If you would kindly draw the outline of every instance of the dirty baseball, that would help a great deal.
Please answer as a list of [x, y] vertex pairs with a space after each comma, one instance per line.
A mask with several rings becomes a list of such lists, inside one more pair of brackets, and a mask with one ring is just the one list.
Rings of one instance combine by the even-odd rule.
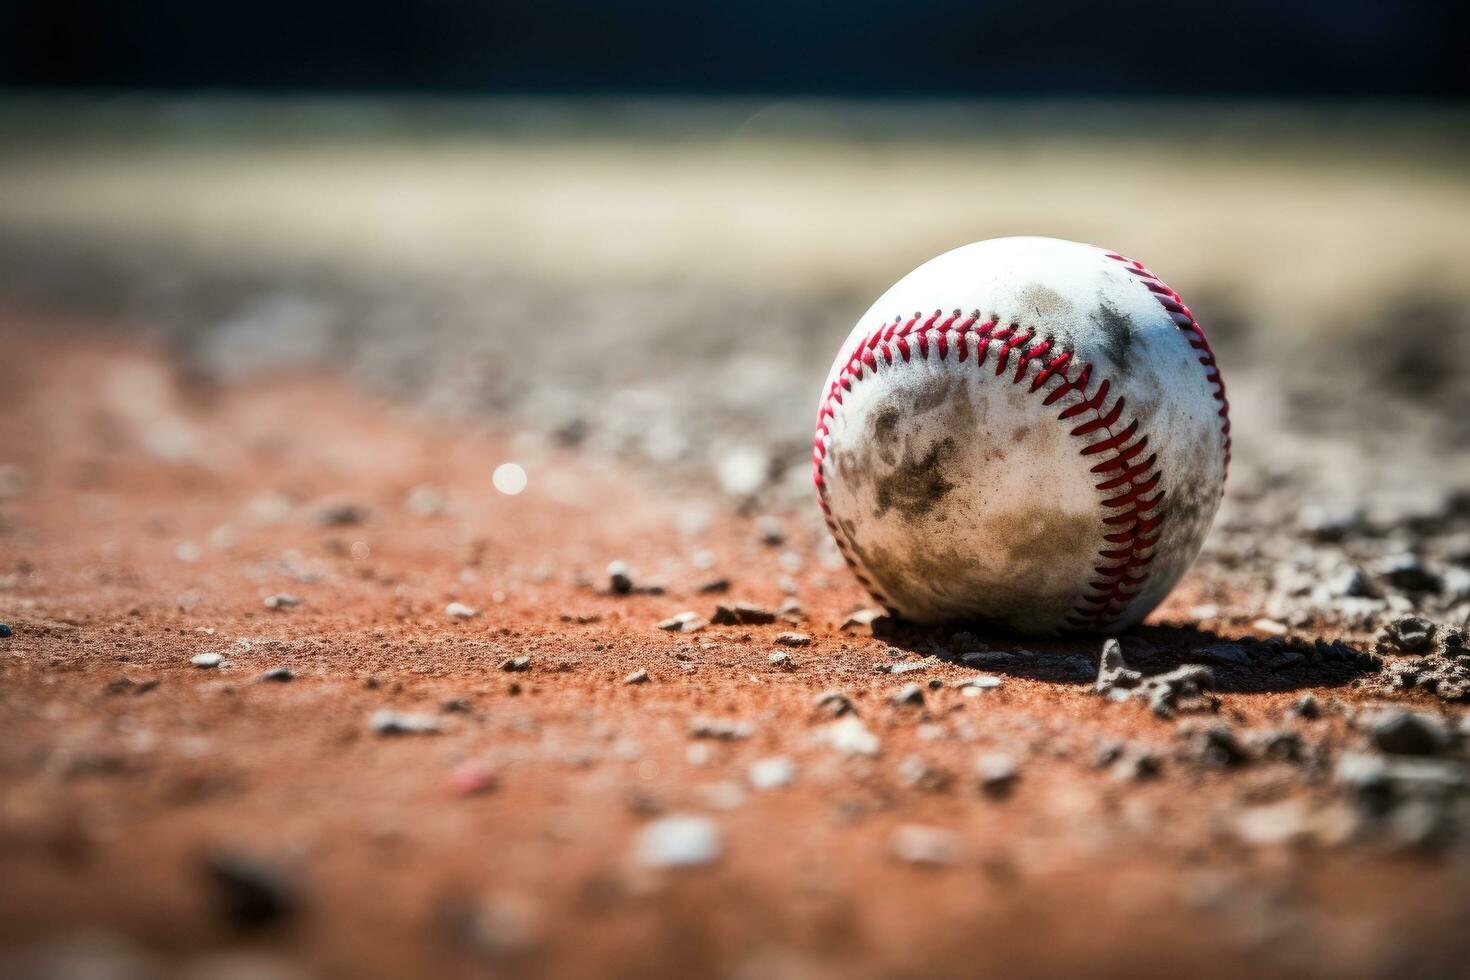
[[940, 255], [911, 272], [878, 299], [843, 342], [821, 393], [814, 449], [815, 480], [822, 509], [837, 544], [864, 587], [891, 613], [921, 623], [974, 621], [1024, 634], [1121, 630], [1140, 622], [1169, 592], [1197, 556], [1221, 498], [1230, 454], [1228, 406], [1223, 382], [1205, 334], [1182, 299], [1141, 263], [1101, 247], [1044, 238], [1006, 238], [977, 242]]

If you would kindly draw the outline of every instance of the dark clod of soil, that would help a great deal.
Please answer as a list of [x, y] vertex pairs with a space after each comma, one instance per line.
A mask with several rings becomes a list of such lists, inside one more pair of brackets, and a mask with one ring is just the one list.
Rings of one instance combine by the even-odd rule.
[[1443, 586], [1441, 577], [1426, 567], [1421, 557], [1416, 554], [1406, 553], [1390, 557], [1385, 560], [1379, 570], [1383, 577], [1391, 586], [1406, 592], [1419, 593], [1440, 591]]
[[203, 869], [216, 902], [226, 920], [236, 929], [246, 931], [263, 929], [285, 921], [297, 911], [299, 901], [291, 886], [277, 870], [253, 858], [227, 854], [214, 854], [205, 858]]
[[1217, 643], [1200, 649], [1195, 652], [1195, 656], [1203, 663], [1225, 667], [1242, 667], [1249, 666], [1251, 660], [1250, 656], [1244, 648], [1237, 644], [1231, 643]]
[[836, 690], [830, 690], [820, 693], [814, 700], [815, 706], [822, 712], [838, 717], [851, 713], [856, 714], [856, 709], [851, 699], [846, 693]]
[[1224, 767], [1240, 766], [1249, 760], [1249, 756], [1228, 726], [1218, 723], [1206, 725], [1181, 728], [1179, 734], [1185, 741], [1186, 755], [1206, 765]]
[[1310, 694], [1304, 694], [1293, 703], [1290, 711], [1302, 719], [1312, 720], [1321, 716], [1321, 707], [1316, 697]]
[[342, 527], [359, 525], [366, 522], [368, 515], [365, 509], [351, 502], [330, 502], [319, 508], [314, 519], [317, 525], [323, 527]]
[[1434, 624], [1425, 618], [1414, 616], [1404, 616], [1386, 625], [1376, 637], [1376, 647], [1380, 653], [1419, 654], [1429, 652], [1433, 641], [1435, 630]]
[[1261, 758], [1274, 761], [1299, 762], [1304, 759], [1304, 750], [1301, 736], [1296, 732], [1282, 729], [1253, 733], [1250, 739], [1250, 744], [1259, 754]]
[[710, 621], [716, 625], [767, 625], [775, 622], [777, 617], [775, 612], [757, 605], [746, 603], [737, 603], [732, 605], [721, 604], [716, 606]]
[[1004, 753], [990, 753], [980, 757], [976, 763], [976, 775], [981, 791], [991, 797], [1000, 798], [1009, 794], [1019, 778], [1020, 772], [1018, 765], [1013, 757]]
[[1370, 734], [1374, 746], [1383, 752], [1395, 755], [1428, 756], [1438, 755], [1450, 747], [1452, 739], [1449, 729], [1438, 717], [1418, 712], [1396, 709], [1389, 709], [1381, 712], [1372, 720]]
[[609, 577], [609, 587], [612, 593], [619, 595], [627, 595], [632, 593], [634, 589], [634, 583], [631, 570], [625, 562], [619, 561], [612, 561], [606, 570]]
[[908, 683], [890, 696], [890, 702], [895, 705], [921, 706], [924, 702], [925, 696], [922, 687], [916, 683]]

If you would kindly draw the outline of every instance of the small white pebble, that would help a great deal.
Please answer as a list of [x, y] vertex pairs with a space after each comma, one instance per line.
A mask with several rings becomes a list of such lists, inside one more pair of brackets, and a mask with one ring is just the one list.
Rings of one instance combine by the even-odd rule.
[[751, 764], [748, 771], [748, 779], [755, 789], [765, 791], [787, 786], [795, 781], [797, 773], [796, 763], [788, 757], [778, 756], [760, 759]]
[[638, 835], [635, 847], [635, 856], [638, 863], [646, 867], [663, 868], [695, 867], [711, 863], [719, 858], [722, 852], [722, 836], [719, 826], [708, 818], [686, 815], [672, 815], [649, 823]]
[[707, 621], [702, 618], [696, 613], [692, 611], [685, 611], [657, 623], [658, 628], [665, 631], [689, 633], [699, 631], [707, 625]]
[[301, 600], [299, 597], [293, 595], [281, 593], [272, 595], [265, 598], [264, 603], [265, 607], [269, 609], [281, 609], [294, 607], [300, 604]]
[[194, 666], [200, 668], [216, 668], [222, 663], [223, 659], [221, 654], [213, 652], [207, 652], [198, 654], [192, 657], [190, 662]]
[[993, 675], [981, 674], [961, 681], [958, 685], [961, 689], [961, 693], [966, 696], [975, 696], [986, 690], [996, 689], [1002, 686], [1002, 679]]
[[733, 779], [726, 779], [695, 786], [695, 797], [701, 805], [709, 809], [721, 811], [733, 811], [743, 805], [746, 799], [746, 793], [741, 784]]
[[445, 614], [453, 618], [462, 619], [467, 619], [475, 617], [479, 615], [479, 610], [465, 604], [457, 602], [450, 602], [445, 608]]
[[957, 847], [954, 833], [948, 829], [915, 824], [905, 824], [895, 828], [891, 840], [891, 849], [895, 856], [908, 863], [934, 866], [952, 864], [956, 858]]
[[1250, 806], [1242, 809], [1233, 819], [1231, 829], [1243, 843], [1259, 846], [1279, 846], [1292, 844], [1308, 837], [1312, 830], [1311, 816], [1303, 801], [1289, 800], [1278, 803]]
[[524, 468], [517, 464], [508, 462], [502, 464], [495, 469], [492, 475], [492, 483], [499, 492], [508, 496], [517, 495], [526, 489], [528, 482], [528, 478]]
[[854, 715], [847, 715], [818, 729], [815, 734], [816, 739], [842, 754], [849, 755], [876, 756], [880, 750], [879, 739]]

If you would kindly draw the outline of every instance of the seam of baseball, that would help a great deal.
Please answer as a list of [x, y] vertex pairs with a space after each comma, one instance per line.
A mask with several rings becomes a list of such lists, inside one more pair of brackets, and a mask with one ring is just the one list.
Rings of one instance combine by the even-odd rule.
[[[892, 605], [862, 569], [831, 511], [823, 469], [827, 453], [828, 423], [855, 382], [893, 362], [894, 352], [907, 363], [915, 345], [927, 361], [931, 333], [941, 361], [947, 361], [950, 345], [955, 348], [960, 363], [967, 359], [969, 337], [975, 337], [976, 368], [984, 365], [994, 342], [1000, 341], [995, 375], [1005, 373], [1012, 353], [1019, 359], [1011, 384], [1024, 381], [1033, 362], [1049, 356], [1028, 389], [1035, 394], [1054, 378], [1062, 379], [1042, 399], [1049, 407], [1074, 392], [1079, 398], [1058, 414], [1059, 422], [1090, 415], [1071, 428], [1073, 438], [1103, 431], [1107, 437], [1086, 443], [1079, 452], [1084, 457], [1106, 452], [1106, 457], [1091, 467], [1099, 493], [1106, 495], [1099, 505], [1112, 513], [1102, 519], [1103, 542], [1088, 590], [1065, 619], [1067, 627], [1102, 629], [1118, 621], [1129, 604], [1146, 586], [1164, 515], [1155, 515], [1165, 496], [1156, 452], [1141, 459], [1149, 441], [1135, 416], [1119, 430], [1126, 399], [1121, 395], [1109, 401], [1109, 379], [1092, 378], [1092, 364], [1075, 362], [1073, 352], [1060, 348], [1050, 335], [1036, 341], [1036, 332], [1013, 323], [1000, 331], [997, 316], [981, 323], [979, 310], [956, 326], [961, 314], [958, 310], [940, 324], [941, 310], [919, 325], [922, 314], [884, 324], [857, 344], [851, 357], [831, 385], [820, 407], [814, 444], [814, 478], [823, 515], [841, 553], [859, 580], [878, 601], [892, 611]], [[1188, 316], [1193, 348], [1204, 345], [1207, 376], [1223, 403], [1223, 385], [1199, 326]], [[1228, 463], [1228, 415], [1223, 408], [1226, 457]], [[1181, 300], [1170, 290], [1169, 299], [1187, 315]], [[1163, 305], [1174, 321], [1185, 329], [1168, 304]], [[1159, 281], [1144, 269], [1139, 277]], [[1088, 389], [1095, 379], [1097, 386], [1089, 395]]]
[[1180, 329], [1188, 335], [1191, 348], [1198, 352], [1198, 362], [1204, 368], [1206, 381], [1212, 386], [1214, 399], [1220, 404], [1218, 412], [1223, 440], [1224, 469], [1221, 487], [1222, 494], [1231, 458], [1231, 426], [1226, 388], [1215, 356], [1204, 331], [1180, 296], [1142, 263], [1115, 252], [1104, 251], [1107, 258], [1121, 263], [1148, 288], [1160, 305]]

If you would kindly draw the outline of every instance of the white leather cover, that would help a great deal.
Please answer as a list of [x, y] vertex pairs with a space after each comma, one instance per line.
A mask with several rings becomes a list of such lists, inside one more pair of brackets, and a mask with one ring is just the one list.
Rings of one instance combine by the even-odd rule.
[[893, 612], [921, 623], [976, 620], [1021, 633], [1123, 629], [1141, 620], [1172, 588], [1198, 553], [1220, 500], [1228, 457], [1228, 421], [1222, 384], [1203, 334], [1176, 295], [1137, 263], [1093, 246], [1044, 238], [1008, 238], [978, 242], [941, 255], [908, 274], [879, 298], [845, 340], [822, 392], [815, 453], [819, 494], [840, 548], [876, 598]]

